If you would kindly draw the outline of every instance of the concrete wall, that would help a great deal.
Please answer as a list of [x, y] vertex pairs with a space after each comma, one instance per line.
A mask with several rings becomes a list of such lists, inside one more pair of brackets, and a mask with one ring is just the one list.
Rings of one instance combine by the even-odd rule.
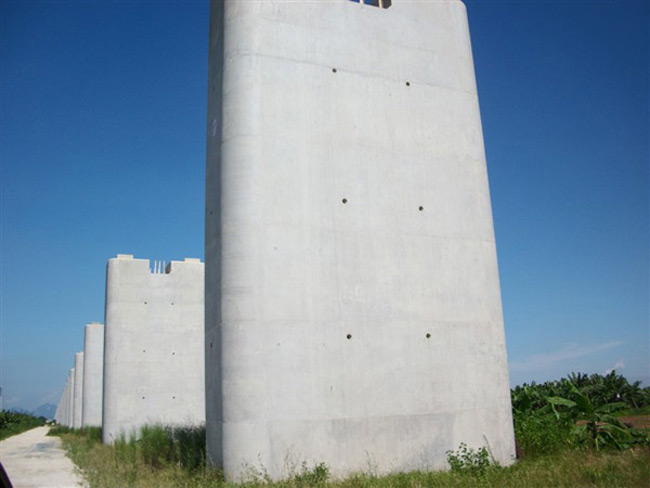
[[66, 416], [66, 421], [65, 425], [68, 427], [73, 427], [74, 411], [74, 386], [75, 372], [74, 368], [70, 368], [68, 376], [68, 387], [66, 405], [67, 409]]
[[73, 400], [74, 403], [73, 410], [72, 428], [82, 428], [83, 396], [84, 361], [84, 352], [77, 352], [75, 356]]
[[104, 357], [103, 442], [111, 443], [122, 434], [129, 435], [143, 425], [156, 423], [175, 424], [197, 424], [205, 421], [204, 370], [204, 264], [197, 259], [174, 260], [166, 266], [158, 262], [151, 263], [146, 259], [135, 259], [130, 255], [120, 255], [108, 261], [107, 271]]
[[414, 2], [395, 0], [388, 10], [343, 0], [305, 2], [223, 0], [211, 3], [207, 168], [206, 255], [206, 378], [208, 454], [211, 464], [222, 465], [228, 478], [240, 477], [244, 464], [262, 465], [274, 479], [285, 475], [286, 457], [328, 464], [336, 476], [374, 466], [379, 471], [446, 468], [446, 452], [464, 442], [471, 446], [489, 445], [497, 461], [508, 463], [515, 456], [498, 270], [479, 108], [465, 6], [459, 1]]
[[55, 422], [59, 423], [60, 424], [62, 420], [63, 416], [62, 410], [63, 408], [64, 403], [63, 399], [65, 394], [65, 386], [62, 394], [59, 399], [55, 413], [54, 418]]
[[68, 377], [61, 396], [57, 406], [54, 419], [58, 425], [67, 425], [68, 419], [68, 399], [70, 383], [70, 378]]
[[104, 325], [96, 322], [85, 325], [84, 350], [83, 383], [82, 416], [82, 426], [101, 426], [102, 422], [103, 371], [104, 351]]

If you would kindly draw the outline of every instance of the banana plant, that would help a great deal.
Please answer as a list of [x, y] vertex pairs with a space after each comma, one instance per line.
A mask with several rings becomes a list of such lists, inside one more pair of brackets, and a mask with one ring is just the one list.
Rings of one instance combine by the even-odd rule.
[[619, 449], [623, 449], [638, 441], [632, 431], [611, 413], [627, 408], [626, 402], [612, 402], [598, 407], [594, 406], [587, 396], [580, 392], [577, 387], [568, 380], [572, 399], [560, 397], [547, 397], [546, 399], [558, 421], [562, 413], [557, 409], [564, 407], [563, 411], [572, 417], [576, 425], [575, 432], [580, 439], [594, 446], [598, 450], [605, 446], [613, 446]]

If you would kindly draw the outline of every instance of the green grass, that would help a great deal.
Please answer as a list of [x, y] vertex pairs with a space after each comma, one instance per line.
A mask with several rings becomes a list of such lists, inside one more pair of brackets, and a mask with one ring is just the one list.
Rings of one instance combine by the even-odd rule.
[[573, 374], [563, 380], [522, 386], [511, 389], [515, 432], [520, 460], [508, 468], [493, 465], [488, 448], [470, 449], [462, 443], [457, 451], [447, 453], [450, 471], [397, 473], [381, 476], [363, 472], [338, 480], [331, 479], [329, 467], [322, 463], [314, 465], [300, 464], [288, 468], [284, 481], [272, 482], [262, 465], [258, 468], [249, 467], [246, 480], [238, 484], [224, 481], [219, 472], [205, 469], [205, 429], [159, 426], [145, 426], [137, 437], [120, 438], [111, 446], [101, 445], [101, 429], [72, 430], [63, 428], [53, 429], [53, 433], [61, 436], [70, 457], [81, 469], [91, 488], [159, 488], [172, 487], [259, 488], [388, 488], [483, 487], [516, 488], [579, 487], [650, 488], [650, 429], [630, 429], [613, 416], [650, 415], [650, 388], [641, 388], [639, 381], [631, 384], [623, 377], [613, 372], [608, 375]]
[[[592, 449], [567, 448], [555, 453], [541, 454], [527, 458], [510, 467], [491, 466], [480, 470], [399, 473], [383, 476], [362, 473], [339, 480], [330, 480], [328, 466], [321, 464], [311, 467], [303, 464], [289, 473], [283, 482], [269, 482], [262, 472], [251, 473], [248, 480], [239, 484], [225, 482], [219, 472], [206, 470], [202, 461], [195, 461], [203, 455], [202, 430], [182, 429], [156, 426], [146, 428], [147, 433], [138, 440], [134, 438], [118, 440], [113, 446], [102, 445], [96, 430], [75, 431], [60, 434], [71, 458], [81, 469], [92, 488], [161, 488], [170, 487], [254, 488], [264, 486], [271, 488], [415, 488], [456, 487], [460, 488], [485, 487], [523, 488], [572, 487], [648, 488], [650, 480], [650, 451], [647, 447], [617, 451], [596, 451]], [[192, 446], [199, 446], [194, 458]]]
[[617, 417], [623, 416], [646, 415], [650, 415], [650, 406], [644, 406], [644, 407], [628, 409], [622, 410], [615, 413]]
[[43, 417], [35, 417], [29, 414], [7, 410], [2, 410], [0, 413], [0, 440], [4, 439], [31, 429], [37, 427], [44, 425], [47, 420]]

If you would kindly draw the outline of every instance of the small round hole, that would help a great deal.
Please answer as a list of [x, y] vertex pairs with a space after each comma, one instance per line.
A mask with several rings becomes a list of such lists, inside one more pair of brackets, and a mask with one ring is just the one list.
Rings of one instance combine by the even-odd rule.
[[145, 399], [145, 396], [142, 396], [142, 399]]
[[332, 68], [332, 72], [335, 73], [337, 73], [337, 69], [336, 68]]
[[146, 350], [143, 349], [142, 352], [145, 353], [146, 353]]
[[175, 355], [175, 352], [172, 352], [172, 355]]
[[172, 307], [174, 304], [174, 302], [171, 302]]
[[431, 338], [431, 334], [429, 333], [427, 333], [426, 336], [427, 339]]
[[347, 334], [346, 337], [349, 341], [352, 337], [352, 336], [351, 334]]
[[419, 211], [423, 211], [424, 209], [424, 207], [423, 206], [419, 206], [418, 209]]
[[410, 82], [408, 80], [406, 83], [407, 88], [408, 87], [410, 86]]
[[176, 399], [175, 395], [174, 397], [173, 395], [172, 399]]
[[145, 306], [147, 303], [145, 300], [144, 302]]
[[347, 198], [343, 198], [342, 201], [343, 204], [346, 204], [348, 202]]

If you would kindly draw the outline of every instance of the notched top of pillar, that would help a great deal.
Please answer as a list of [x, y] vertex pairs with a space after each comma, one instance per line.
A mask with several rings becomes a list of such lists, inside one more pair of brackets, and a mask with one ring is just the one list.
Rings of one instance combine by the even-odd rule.
[[169, 274], [176, 268], [191, 265], [189, 266], [195, 265], [194, 266], [198, 265], [201, 267], [205, 266], [203, 262], [201, 262], [200, 258], [189, 258], [185, 257], [183, 261], [177, 261], [173, 260], [166, 265], [165, 270], [165, 274]]
[[199, 266], [203, 268], [204, 264], [200, 258], [190, 258], [186, 257], [181, 261], [173, 260], [168, 263], [161, 260], [155, 260], [134, 258], [133, 254], [117, 254], [116, 258], [109, 258], [109, 266], [126, 266], [130, 268], [139, 268], [143, 272], [147, 272], [151, 274], [162, 275], [171, 274], [177, 268]]

